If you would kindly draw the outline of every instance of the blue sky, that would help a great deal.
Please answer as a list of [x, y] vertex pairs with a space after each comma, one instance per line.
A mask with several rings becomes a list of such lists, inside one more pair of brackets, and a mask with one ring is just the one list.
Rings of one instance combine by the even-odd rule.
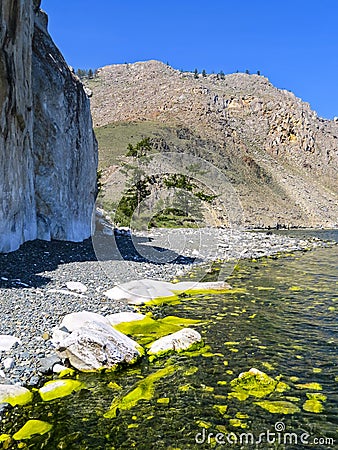
[[310, 103], [320, 116], [331, 119], [338, 114], [338, 0], [179, 0], [104, 0], [100, 1], [78, 0], [42, 0], [42, 7], [49, 15], [49, 31], [69, 64], [75, 68], [96, 68], [110, 64], [158, 59], [178, 69], [189, 70], [202, 70], [229, 73], [248, 70], [253, 74], [258, 70], [278, 87], [291, 90], [299, 97]]

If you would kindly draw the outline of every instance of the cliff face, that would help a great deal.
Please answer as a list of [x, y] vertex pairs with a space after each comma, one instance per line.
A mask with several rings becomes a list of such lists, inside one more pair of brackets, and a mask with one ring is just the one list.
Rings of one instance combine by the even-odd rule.
[[40, 1], [27, 0], [23, 1], [10, 0], [1, 3], [0, 58], [0, 106], [1, 110], [0, 159], [0, 252], [14, 251], [24, 242], [35, 238], [80, 241], [91, 235], [91, 219], [96, 193], [97, 144], [92, 129], [89, 101], [80, 82], [69, 68], [47, 32], [47, 17], [39, 9]]
[[[338, 122], [322, 119], [304, 102], [289, 91], [277, 89], [265, 77], [240, 73], [220, 76], [214, 74], [196, 79], [192, 73], [182, 73], [158, 61], [147, 61], [138, 63], [107, 66], [99, 70], [98, 77], [89, 81], [88, 86], [94, 93], [91, 100], [94, 123], [98, 130], [98, 136], [105, 136], [106, 158], [109, 146], [108, 137], [110, 129], [125, 134], [125, 148], [137, 133], [136, 126], [141, 130], [139, 134], [164, 139], [166, 150], [190, 152], [208, 160], [223, 170], [233, 185], [243, 206], [246, 226], [273, 226], [277, 223], [295, 226], [338, 226]], [[115, 142], [110, 148], [116, 148]]]

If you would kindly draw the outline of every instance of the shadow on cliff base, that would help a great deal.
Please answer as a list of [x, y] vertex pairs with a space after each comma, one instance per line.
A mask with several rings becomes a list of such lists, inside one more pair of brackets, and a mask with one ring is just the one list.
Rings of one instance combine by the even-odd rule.
[[[0, 288], [15, 289], [20, 289], [24, 287], [42, 287], [52, 281], [47, 272], [55, 271], [60, 265], [77, 262], [96, 261], [133, 261], [138, 263], [163, 264], [190, 264], [197, 259], [186, 257], [165, 248], [150, 246], [148, 238], [129, 236], [108, 236], [101, 234], [80, 243], [62, 241], [53, 241], [49, 242], [38, 240], [27, 242], [20, 247], [17, 251], [0, 255]], [[157, 257], [152, 258], [155, 250]], [[160, 254], [165, 255], [162, 260]]]

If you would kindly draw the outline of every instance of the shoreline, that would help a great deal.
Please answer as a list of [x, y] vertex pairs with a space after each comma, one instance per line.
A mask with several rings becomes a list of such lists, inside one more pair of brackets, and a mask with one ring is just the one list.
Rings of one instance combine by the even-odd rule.
[[[324, 246], [328, 244], [315, 238], [309, 240], [288, 237], [271, 233], [207, 228], [203, 229], [154, 229], [147, 233], [107, 235], [102, 232], [82, 243], [33, 241], [25, 244], [16, 252], [0, 255], [0, 292], [2, 315], [3, 319], [0, 325], [0, 335], [12, 335], [18, 338], [21, 344], [8, 351], [0, 351], [0, 384], [18, 384], [30, 387], [36, 387], [41, 383], [51, 361], [56, 356], [50, 340], [53, 327], [57, 326], [65, 315], [74, 312], [85, 310], [106, 315], [134, 309], [125, 303], [110, 300], [102, 294], [115, 285], [135, 279], [152, 278], [167, 281], [182, 276], [198, 265], [210, 263], [216, 260], [231, 260], [234, 264], [241, 259], [252, 259], [299, 251], [304, 251]], [[66, 288], [66, 282], [82, 282], [88, 290], [81, 294]], [[158, 258], [163, 256], [177, 259], [161, 262]], [[200, 241], [200, 247], [196, 249], [196, 241]], [[108, 248], [109, 254], [102, 252]], [[154, 247], [157, 251], [154, 259]]]

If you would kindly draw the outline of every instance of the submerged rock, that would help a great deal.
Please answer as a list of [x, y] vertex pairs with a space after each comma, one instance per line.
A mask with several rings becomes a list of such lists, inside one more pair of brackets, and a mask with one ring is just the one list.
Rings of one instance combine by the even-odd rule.
[[48, 432], [52, 429], [52, 425], [46, 422], [38, 420], [30, 420], [26, 422], [26, 423], [20, 430], [13, 435], [13, 439], [19, 441], [19, 440], [23, 440], [30, 439], [32, 436], [37, 435], [42, 435]]
[[80, 390], [84, 387], [83, 383], [77, 380], [66, 379], [62, 380], [55, 380], [47, 382], [44, 386], [39, 389], [39, 393], [43, 401], [49, 401], [57, 398], [61, 398], [69, 395], [76, 391]]
[[160, 355], [172, 351], [178, 352], [195, 348], [197, 345], [202, 343], [202, 338], [200, 334], [196, 330], [185, 328], [172, 334], [163, 337], [157, 340], [150, 345], [148, 352], [148, 354], [153, 355]]
[[255, 404], [256, 404], [262, 408], [274, 414], [292, 414], [300, 412], [300, 408], [296, 405], [290, 402], [284, 401], [273, 401], [263, 400], [265, 401], [255, 402]]
[[249, 371], [241, 373], [238, 377], [230, 382], [230, 384], [234, 394], [236, 394], [232, 396], [239, 398], [241, 400], [245, 400], [249, 396], [253, 396], [259, 398], [265, 397], [275, 391], [278, 392], [282, 392], [290, 388], [288, 385], [284, 383], [274, 379], [268, 375], [255, 368], [251, 368]]

